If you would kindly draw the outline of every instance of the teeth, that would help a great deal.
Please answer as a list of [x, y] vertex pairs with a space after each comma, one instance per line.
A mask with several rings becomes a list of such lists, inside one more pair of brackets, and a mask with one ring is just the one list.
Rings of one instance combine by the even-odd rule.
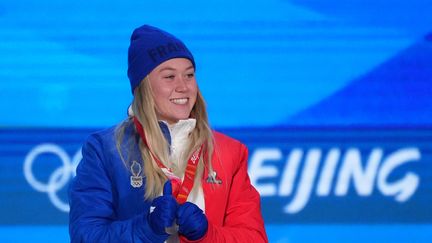
[[178, 99], [171, 99], [172, 102], [176, 104], [183, 105], [187, 103], [188, 99], [189, 98], [182, 98]]

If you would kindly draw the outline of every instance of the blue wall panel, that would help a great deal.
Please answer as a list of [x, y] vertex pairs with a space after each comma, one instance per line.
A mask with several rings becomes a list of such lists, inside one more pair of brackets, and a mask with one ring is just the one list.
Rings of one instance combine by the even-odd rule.
[[263, 211], [270, 242], [427, 242], [432, 236], [431, 160], [432, 124], [432, 6], [429, 0], [359, 0], [347, 1], [271, 0], [207, 1], [185, 0], [180, 3], [164, 0], [159, 1], [69, 0], [14, 1], [3, 0], [0, 6], [0, 242], [67, 242], [68, 210], [66, 190], [80, 157], [80, 146], [91, 132], [114, 125], [125, 118], [127, 107], [132, 99], [126, 74], [128, 41], [133, 28], [145, 23], [156, 25], [173, 33], [184, 40], [196, 58], [198, 82], [207, 102], [212, 126], [244, 142], [249, 148], [249, 171], [252, 181], [261, 193]]

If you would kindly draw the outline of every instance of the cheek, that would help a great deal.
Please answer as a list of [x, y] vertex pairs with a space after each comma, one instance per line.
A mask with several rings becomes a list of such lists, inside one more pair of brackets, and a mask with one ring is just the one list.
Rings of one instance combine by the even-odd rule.
[[159, 99], [163, 99], [167, 97], [169, 97], [169, 93], [166, 89], [160, 88], [158, 88], [153, 90], [154, 97]]
[[155, 105], [157, 109], [161, 112], [165, 112], [170, 109], [170, 103], [171, 103], [167, 97], [163, 96], [157, 96], [159, 97], [155, 97]]
[[197, 99], [198, 92], [196, 90], [193, 97], [194, 101], [194, 103], [193, 101], [194, 105]]
[[166, 90], [158, 88], [154, 88], [156, 89], [153, 89], [153, 99], [155, 103], [155, 107], [158, 112], [163, 112], [169, 104], [168, 105], [169, 99], [169, 92]]
[[170, 96], [171, 92], [171, 90], [169, 86], [161, 84], [163, 83], [161, 82], [157, 83], [152, 84], [152, 90], [155, 101], [158, 100], [162, 101]]
[[196, 81], [190, 88], [191, 92], [195, 98], [196, 99], [198, 92], [198, 87], [196, 83]]

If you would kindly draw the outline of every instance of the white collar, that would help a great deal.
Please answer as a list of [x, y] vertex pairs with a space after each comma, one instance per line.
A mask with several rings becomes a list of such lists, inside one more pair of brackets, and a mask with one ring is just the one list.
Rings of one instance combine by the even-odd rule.
[[180, 139], [185, 139], [192, 131], [195, 128], [196, 124], [196, 119], [191, 118], [189, 119], [183, 120], [179, 120], [177, 123], [173, 124], [167, 124], [170, 131], [171, 139], [172, 141]]
[[171, 161], [179, 166], [180, 164], [186, 162], [180, 160], [184, 152], [189, 145], [189, 135], [193, 130], [196, 126], [196, 119], [190, 118], [191, 119], [181, 120], [174, 124], [168, 124], [164, 121], [161, 121], [168, 125], [169, 130], [171, 139], [170, 154]]

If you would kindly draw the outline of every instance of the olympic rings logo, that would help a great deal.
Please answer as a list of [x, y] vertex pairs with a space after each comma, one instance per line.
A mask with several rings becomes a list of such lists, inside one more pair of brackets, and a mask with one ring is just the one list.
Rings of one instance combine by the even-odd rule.
[[[47, 193], [50, 200], [55, 207], [64, 212], [69, 212], [69, 204], [62, 201], [56, 193], [63, 188], [68, 182], [72, 178], [76, 175], [76, 169], [78, 164], [82, 158], [81, 150], [80, 148], [71, 160], [68, 155], [62, 148], [55, 144], [45, 143], [46, 144], [41, 144], [32, 149], [26, 156], [23, 169], [24, 171], [24, 175], [28, 183], [37, 191]], [[35, 178], [32, 168], [35, 160], [40, 154], [53, 154], [59, 157], [62, 162], [62, 166], [53, 171], [50, 176], [48, 182], [42, 182]]]

